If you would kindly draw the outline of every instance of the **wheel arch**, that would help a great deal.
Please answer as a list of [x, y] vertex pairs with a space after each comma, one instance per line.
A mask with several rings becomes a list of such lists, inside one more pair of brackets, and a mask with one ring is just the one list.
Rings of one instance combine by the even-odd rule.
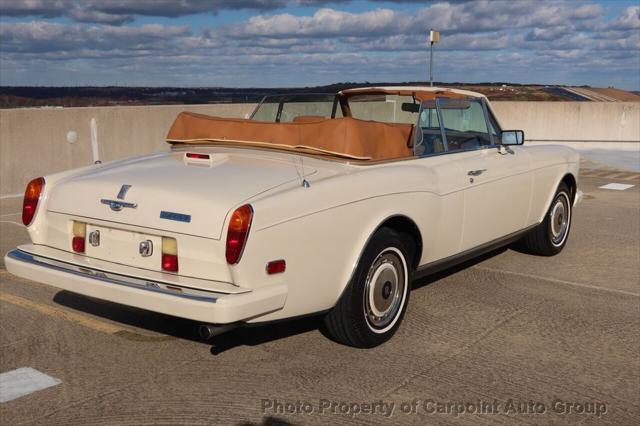
[[336, 299], [336, 303], [338, 302], [349, 285], [360, 263], [365, 250], [372, 238], [378, 230], [387, 227], [401, 233], [408, 235], [415, 243], [415, 248], [414, 259], [412, 259], [412, 267], [416, 269], [421, 258], [423, 247], [423, 242], [422, 235], [418, 226], [411, 218], [403, 214], [393, 214], [380, 221], [378, 225], [370, 232], [364, 243], [360, 246], [358, 254], [346, 281], [344, 283]]
[[415, 222], [410, 218], [403, 214], [394, 214], [383, 219], [369, 234], [365, 241], [361, 246], [355, 262], [349, 274], [349, 279], [345, 284], [345, 288], [351, 280], [360, 263], [363, 254], [371, 239], [376, 232], [385, 227], [387, 227], [397, 232], [406, 234], [415, 242], [415, 248], [414, 259], [411, 259], [411, 265], [415, 268], [417, 267], [421, 257], [423, 248], [423, 241], [421, 233]]
[[575, 197], [577, 193], [577, 181], [575, 177], [574, 177], [572, 173], [568, 173], [564, 175], [565, 176], [561, 179], [560, 183], [565, 183], [569, 188], [571, 192], [570, 197], [571, 195], [571, 202], [573, 206], [573, 204], [575, 200]]
[[536, 217], [537, 223], [543, 222], [544, 217], [548, 210], [560, 185], [563, 183], [569, 187], [571, 203], [573, 207], [575, 198], [577, 194], [577, 181], [572, 171], [563, 170], [554, 177], [553, 181], [549, 182], [549, 187], [544, 189], [548, 190], [544, 199], [544, 202], [539, 205], [540, 211], [537, 211], [534, 217]]
[[415, 251], [411, 260], [411, 266], [415, 269], [417, 267], [422, 254], [423, 246], [423, 241], [421, 233], [415, 222], [406, 215], [399, 214], [388, 217], [376, 227], [367, 240], [367, 243], [362, 247], [360, 257], [370, 239], [378, 230], [385, 227], [389, 228], [399, 233], [406, 234], [414, 243], [414, 247]]

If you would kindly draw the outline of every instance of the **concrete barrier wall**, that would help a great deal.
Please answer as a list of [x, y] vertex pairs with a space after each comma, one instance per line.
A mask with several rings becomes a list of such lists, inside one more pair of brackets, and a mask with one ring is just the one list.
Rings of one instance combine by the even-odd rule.
[[[191, 111], [206, 114], [231, 117], [243, 117], [254, 109], [254, 104], [211, 104], [213, 105], [177, 106], [104, 107], [47, 109], [24, 109], [0, 110], [0, 196], [6, 196], [22, 192], [27, 182], [34, 177], [91, 164], [92, 160], [90, 120], [96, 118], [100, 159], [106, 161], [165, 150], [169, 148], [164, 139], [171, 124], [180, 111]], [[73, 144], [66, 141], [68, 131], [76, 131], [79, 139]]]
[[[252, 111], [255, 104], [213, 104], [189, 106], [154, 106], [0, 110], [0, 199], [6, 199], [14, 195], [22, 193], [27, 182], [34, 177], [90, 164], [92, 160], [90, 137], [90, 119], [96, 118], [100, 157], [104, 161], [169, 149], [164, 139], [169, 127], [177, 114], [182, 111], [192, 111], [206, 114], [231, 117], [243, 117]], [[550, 102], [497, 102], [492, 104], [504, 128], [523, 129], [529, 141], [612, 141], [636, 142], [635, 147], [640, 139], [640, 103]], [[77, 131], [78, 141], [72, 144], [66, 141], [68, 131]]]
[[493, 102], [492, 106], [502, 126], [506, 129], [519, 129], [524, 130], [526, 140], [535, 141], [614, 142], [640, 142], [640, 103], [612, 102]]

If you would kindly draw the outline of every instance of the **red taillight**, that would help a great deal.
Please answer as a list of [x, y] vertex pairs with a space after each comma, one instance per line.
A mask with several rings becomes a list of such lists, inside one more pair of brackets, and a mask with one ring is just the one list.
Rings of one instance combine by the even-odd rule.
[[26, 226], [30, 225], [33, 220], [37, 208], [41, 193], [45, 183], [44, 178], [40, 177], [30, 181], [27, 186], [25, 192], [23, 204], [22, 217], [23, 224]]
[[162, 270], [169, 272], [178, 272], [179, 268], [178, 259], [178, 248], [176, 239], [171, 237], [162, 237], [162, 247], [161, 266]]
[[252, 207], [248, 204], [240, 207], [235, 210], [231, 217], [228, 229], [226, 244], [226, 259], [229, 264], [235, 264], [239, 262], [246, 242], [252, 221], [253, 211]]
[[162, 254], [162, 268], [164, 271], [173, 272], [178, 272], [178, 257], [177, 255], [169, 254]]
[[72, 239], [72, 248], [74, 252], [80, 253], [84, 253], [85, 251], [85, 237], [81, 236], [74, 236]]
[[274, 274], [281, 273], [285, 272], [286, 267], [286, 263], [285, 260], [281, 259], [281, 260], [272, 261], [267, 264], [266, 271], [268, 275]]

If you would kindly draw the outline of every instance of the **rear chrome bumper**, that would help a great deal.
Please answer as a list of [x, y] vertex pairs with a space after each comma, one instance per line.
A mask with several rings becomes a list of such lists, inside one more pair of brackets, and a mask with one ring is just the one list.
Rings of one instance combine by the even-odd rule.
[[266, 287], [239, 293], [227, 294], [171, 285], [164, 282], [126, 275], [74, 264], [57, 259], [29, 253], [18, 248], [8, 252], [4, 259], [7, 270], [14, 275], [76, 293], [121, 304], [192, 320], [215, 324], [224, 324], [252, 319], [283, 308], [287, 293], [287, 287], [283, 284]]

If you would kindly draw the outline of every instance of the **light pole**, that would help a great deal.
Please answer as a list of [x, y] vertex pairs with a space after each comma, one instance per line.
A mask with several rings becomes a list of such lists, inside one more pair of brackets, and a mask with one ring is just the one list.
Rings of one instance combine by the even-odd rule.
[[440, 32], [432, 29], [431, 28], [429, 33], [430, 51], [429, 73], [430, 79], [430, 86], [433, 86], [433, 48], [434, 44], [439, 42], [440, 38]]

